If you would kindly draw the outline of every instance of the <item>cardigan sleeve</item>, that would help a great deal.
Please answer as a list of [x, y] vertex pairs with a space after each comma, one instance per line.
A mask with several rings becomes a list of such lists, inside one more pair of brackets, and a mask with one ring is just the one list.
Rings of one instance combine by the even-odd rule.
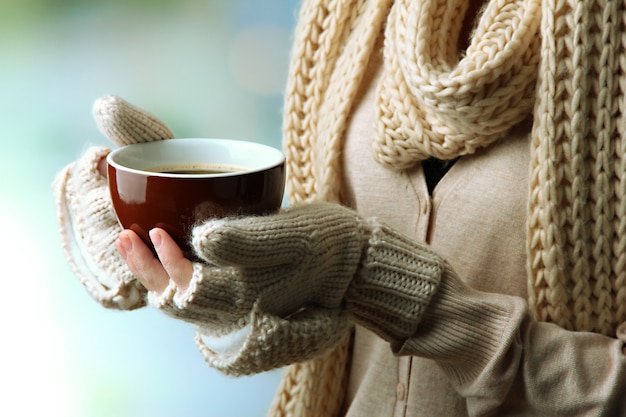
[[[447, 271], [416, 333], [406, 340], [390, 342], [397, 355], [416, 355], [434, 360], [449, 378], [457, 391], [466, 399], [469, 416], [495, 415], [562, 416], [622, 416], [626, 408], [626, 360], [622, 352], [623, 340], [594, 333], [568, 331], [553, 324], [534, 322], [529, 315], [526, 302], [520, 297], [480, 292], [470, 288], [457, 279], [451, 269]], [[524, 392], [521, 405], [519, 391]]]

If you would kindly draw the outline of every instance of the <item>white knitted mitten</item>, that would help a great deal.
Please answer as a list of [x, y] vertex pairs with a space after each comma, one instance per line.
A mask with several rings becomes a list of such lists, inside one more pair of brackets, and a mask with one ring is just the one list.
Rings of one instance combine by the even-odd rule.
[[[74, 272], [92, 297], [107, 308], [132, 309], [145, 305], [146, 290], [134, 277], [117, 251], [114, 244], [122, 229], [118, 222], [112, 207], [106, 179], [98, 170], [98, 166], [111, 150], [103, 147], [92, 147], [77, 161], [68, 165], [57, 176], [53, 184], [56, 203], [60, 234], [67, 259]], [[164, 123], [151, 114], [140, 109], [115, 96], [105, 96], [96, 101], [93, 108], [93, 114], [100, 131], [118, 146], [139, 142], [166, 139], [174, 136]]]
[[284, 318], [303, 310], [346, 311], [353, 321], [363, 325], [389, 340], [405, 339], [415, 332], [425, 309], [436, 290], [445, 266], [444, 261], [425, 245], [411, 240], [372, 219], [364, 219], [350, 209], [332, 203], [316, 203], [292, 208], [273, 215], [208, 221], [194, 229], [192, 242], [197, 253], [207, 264], [194, 263], [194, 272], [190, 286], [185, 292], [177, 292], [173, 285], [160, 296], [150, 295], [150, 302], [172, 316], [198, 324], [205, 329], [214, 329], [216, 333], [224, 333], [246, 324], [253, 308], [264, 313]]

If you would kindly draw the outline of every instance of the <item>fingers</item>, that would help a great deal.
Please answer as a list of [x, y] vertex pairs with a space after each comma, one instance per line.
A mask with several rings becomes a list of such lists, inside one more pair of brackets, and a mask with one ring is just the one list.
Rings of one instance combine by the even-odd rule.
[[98, 163], [98, 167], [97, 168], [99, 172], [102, 177], [106, 178], [108, 177], [108, 173], [106, 157], [102, 157]]
[[161, 229], [155, 228], [149, 232], [150, 237], [163, 267], [172, 281], [174, 282], [180, 291], [186, 291], [189, 285], [193, 272], [193, 266], [192, 262], [185, 258], [181, 249], [171, 237], [168, 233]]
[[169, 277], [160, 262], [135, 232], [128, 230], [123, 230], [116, 242], [116, 246], [120, 254], [125, 260], [130, 270], [145, 287], [150, 291], [162, 293], [169, 283]]
[[155, 257], [152, 252], [135, 232], [128, 230], [122, 231], [116, 242], [116, 246], [120, 254], [125, 260], [130, 270], [148, 290], [160, 294], [166, 289], [171, 279], [180, 291], [185, 291], [189, 284], [193, 270], [192, 262], [184, 258], [181, 250], [169, 235], [161, 229], [155, 229], [150, 232], [150, 236], [159, 258]]

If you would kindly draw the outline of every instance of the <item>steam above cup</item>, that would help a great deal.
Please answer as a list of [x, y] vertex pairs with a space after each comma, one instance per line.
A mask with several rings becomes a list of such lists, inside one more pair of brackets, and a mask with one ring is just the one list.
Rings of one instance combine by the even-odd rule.
[[178, 244], [189, 259], [196, 259], [190, 244], [191, 231], [195, 225], [207, 219], [243, 215], [262, 215], [277, 211], [281, 206], [285, 185], [285, 158], [281, 151], [263, 144], [237, 140], [202, 138], [177, 139], [159, 141], [129, 145], [113, 150], [107, 158], [109, 188], [114, 210], [122, 227], [136, 232], [149, 247], [153, 249], [148, 233], [152, 228], [159, 227], [168, 232]]

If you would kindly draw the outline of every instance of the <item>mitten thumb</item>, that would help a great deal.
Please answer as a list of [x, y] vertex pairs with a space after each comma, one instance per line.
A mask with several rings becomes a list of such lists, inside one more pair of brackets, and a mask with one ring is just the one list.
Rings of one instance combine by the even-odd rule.
[[134, 143], [149, 142], [159, 140], [174, 138], [174, 135], [164, 122], [159, 119], [154, 115], [114, 95], [106, 95], [96, 100], [93, 106], [93, 115], [100, 131], [110, 140], [119, 146], [129, 145]]
[[194, 228], [192, 235], [192, 244], [198, 256], [209, 263], [222, 266], [264, 268], [290, 264], [304, 264], [312, 257], [321, 257], [318, 261], [324, 263], [330, 262], [328, 257], [340, 258], [349, 253], [359, 258], [362, 245], [365, 244], [366, 225], [355, 212], [337, 204], [327, 203], [314, 203], [288, 208], [275, 214], [210, 220]]

